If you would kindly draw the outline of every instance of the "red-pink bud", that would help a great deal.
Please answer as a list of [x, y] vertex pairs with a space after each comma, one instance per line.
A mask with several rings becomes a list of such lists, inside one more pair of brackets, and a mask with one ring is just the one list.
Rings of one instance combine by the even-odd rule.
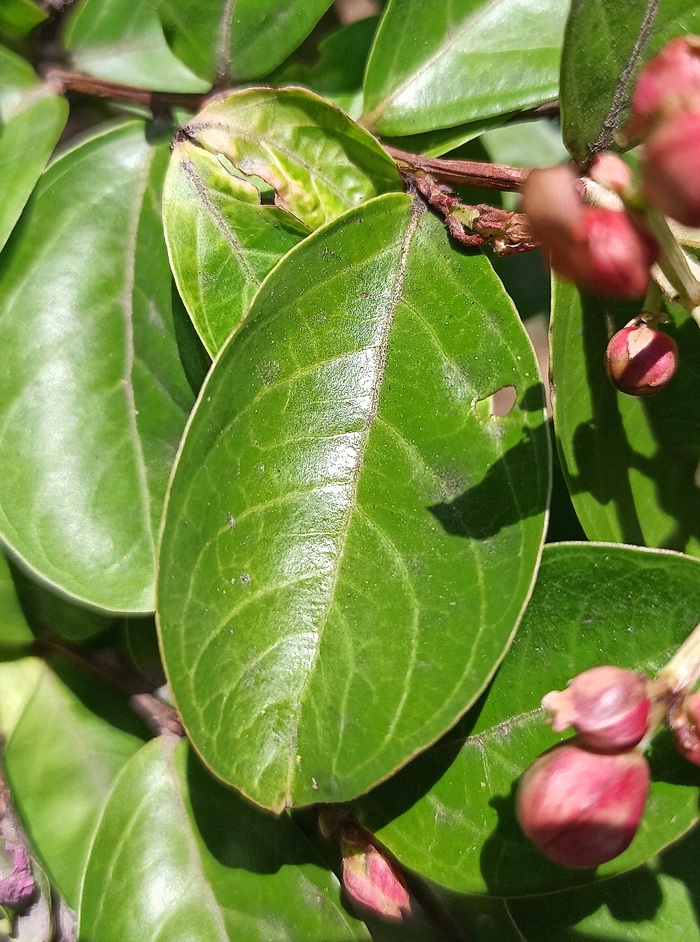
[[632, 175], [629, 166], [617, 155], [611, 152], [603, 152], [596, 157], [589, 171], [590, 178], [611, 191], [619, 193], [628, 188], [632, 181]]
[[695, 98], [700, 96], [700, 38], [695, 36], [685, 36], [676, 38], [667, 44], [662, 51], [645, 66], [637, 80], [632, 103], [632, 115], [627, 131], [633, 138], [645, 135], [656, 122], [676, 109], [692, 105]]
[[342, 857], [342, 877], [345, 890], [354, 903], [388, 919], [401, 920], [411, 909], [410, 897], [402, 876], [393, 864], [368, 838], [368, 833], [359, 828], [353, 828], [340, 834], [340, 842]]
[[644, 293], [648, 284], [650, 268], [658, 256], [658, 247], [652, 236], [644, 230], [625, 212], [584, 205], [578, 189], [576, 176], [568, 165], [530, 172], [523, 190], [523, 205], [534, 236], [549, 255], [552, 268], [560, 275], [597, 293], [626, 297], [638, 297]]
[[585, 671], [572, 679], [565, 690], [551, 692], [542, 699], [542, 706], [552, 714], [552, 729], [560, 732], [571, 726], [577, 731], [579, 744], [596, 751], [608, 753], [628, 751], [639, 743], [647, 730], [651, 703], [647, 693], [647, 678], [633, 671], [613, 666], [600, 666]]
[[630, 844], [638, 828], [649, 791], [649, 770], [645, 758], [637, 752], [608, 755], [593, 752], [583, 748], [574, 740], [557, 745], [536, 759], [522, 777], [517, 790], [516, 805], [517, 817], [526, 835], [542, 853], [555, 863], [572, 868], [586, 869], [596, 867], [621, 854]]
[[667, 334], [643, 324], [636, 326], [628, 326], [615, 333], [609, 342], [605, 354], [606, 370], [611, 381], [618, 390], [629, 395], [646, 397], [655, 395], [668, 384], [675, 372], [678, 361], [678, 349], [675, 340]]
[[700, 690], [685, 698], [682, 709], [681, 716], [673, 722], [674, 736], [675, 745], [679, 752], [693, 764], [700, 766]]
[[662, 122], [646, 142], [644, 149], [642, 176], [642, 191], [645, 197], [665, 214], [687, 226], [695, 227], [700, 226], [700, 107], [695, 110], [681, 110]]

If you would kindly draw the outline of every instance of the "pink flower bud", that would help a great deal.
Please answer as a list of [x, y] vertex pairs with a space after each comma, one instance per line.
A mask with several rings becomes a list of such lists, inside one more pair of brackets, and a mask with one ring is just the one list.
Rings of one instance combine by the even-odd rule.
[[674, 736], [675, 745], [679, 752], [693, 764], [700, 766], [700, 690], [684, 699], [681, 716], [673, 722]]
[[696, 110], [680, 110], [662, 123], [647, 140], [644, 150], [642, 177], [642, 191], [645, 197], [666, 215], [670, 216], [687, 226], [695, 227], [700, 226], [700, 101]]
[[377, 915], [394, 920], [402, 920], [405, 913], [410, 912], [411, 907], [409, 894], [402, 876], [393, 864], [369, 839], [369, 833], [359, 828], [346, 829], [340, 835], [340, 845], [343, 858], [342, 865], [342, 877], [344, 888], [353, 902]]
[[667, 44], [662, 51], [645, 66], [637, 80], [632, 103], [632, 115], [627, 132], [633, 137], [640, 137], [646, 134], [656, 122], [676, 109], [691, 106], [695, 98], [700, 96], [700, 38], [695, 36], [678, 37]]
[[552, 268], [560, 275], [597, 293], [627, 297], [637, 297], [643, 294], [648, 284], [650, 268], [658, 256], [658, 247], [652, 236], [644, 230], [625, 212], [584, 205], [580, 196], [575, 175], [568, 165], [530, 172], [523, 190], [523, 202], [534, 236], [549, 255]]
[[636, 326], [628, 326], [615, 333], [607, 346], [605, 355], [606, 369], [610, 380], [617, 389], [629, 395], [646, 397], [655, 395], [669, 383], [676, 369], [678, 361], [678, 348], [673, 338], [644, 324]]
[[619, 193], [629, 187], [632, 181], [631, 171], [627, 164], [617, 155], [611, 152], [603, 152], [596, 157], [589, 171], [590, 178], [611, 191]]
[[520, 780], [516, 800], [517, 817], [526, 835], [542, 853], [555, 863], [572, 868], [586, 869], [596, 867], [621, 854], [630, 844], [638, 828], [649, 791], [649, 768], [643, 756], [635, 752], [606, 755], [584, 749], [573, 740], [555, 746], [536, 759]]
[[604, 753], [625, 752], [637, 745], [647, 730], [651, 703], [647, 693], [647, 678], [633, 671], [611, 666], [601, 666], [584, 671], [571, 680], [565, 690], [551, 692], [542, 699], [542, 706], [552, 714], [552, 729], [560, 732], [571, 726], [577, 731], [579, 743], [589, 749]]

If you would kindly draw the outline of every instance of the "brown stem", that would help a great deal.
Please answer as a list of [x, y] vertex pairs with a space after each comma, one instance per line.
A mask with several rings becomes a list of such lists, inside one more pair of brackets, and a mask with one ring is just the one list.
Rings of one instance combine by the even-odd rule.
[[84, 73], [71, 71], [57, 66], [51, 66], [43, 70], [43, 78], [61, 94], [69, 91], [73, 91], [98, 97], [115, 99], [145, 106], [155, 111], [176, 107], [180, 107], [195, 111], [199, 110], [210, 93], [200, 94], [161, 92], [95, 78]]
[[444, 182], [500, 191], [520, 191], [530, 170], [502, 165], [476, 161], [452, 160], [426, 157], [414, 154], [386, 145], [385, 149], [397, 163], [401, 172], [411, 174], [422, 173]]

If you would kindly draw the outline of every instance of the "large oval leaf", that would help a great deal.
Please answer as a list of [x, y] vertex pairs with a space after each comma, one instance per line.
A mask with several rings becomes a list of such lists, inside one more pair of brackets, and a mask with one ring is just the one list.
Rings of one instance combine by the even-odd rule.
[[[68, 105], [48, 84], [41, 82], [28, 64], [22, 59], [0, 45], [0, 178], [3, 182], [3, 197], [0, 203], [0, 250], [4, 246], [58, 139], [67, 119]], [[35, 7], [37, 14], [43, 14]]]
[[160, 18], [169, 43], [177, 56], [198, 75], [210, 82], [216, 81], [223, 87], [235, 81], [246, 81], [266, 76], [286, 59], [306, 37], [330, 5], [332, 0], [199, 0], [149, 0]]
[[0, 531], [18, 555], [42, 577], [73, 596], [110, 610], [142, 611], [153, 608], [154, 540], [168, 474], [193, 395], [185, 370], [190, 352], [189, 322], [173, 291], [159, 212], [160, 190], [169, 154], [166, 142], [154, 147], [144, 124], [134, 122], [98, 134], [59, 159], [48, 169], [0, 261], [0, 344], [4, 353], [0, 381]]
[[700, 463], [700, 433], [689, 405], [700, 398], [700, 332], [687, 313], [675, 305], [672, 310], [673, 323], [666, 328], [679, 344], [681, 364], [669, 386], [651, 399], [639, 399], [616, 392], [605, 375], [604, 353], [610, 334], [639, 313], [640, 305], [617, 303], [582, 294], [574, 285], [555, 279], [553, 291], [551, 361], [554, 421], [562, 468], [579, 518], [590, 539], [618, 541], [676, 549], [700, 556], [700, 491], [697, 484], [697, 470]]
[[202, 342], [213, 357], [247, 310], [253, 296], [263, 279], [285, 253], [310, 231], [288, 213], [276, 207], [261, 204], [259, 193], [253, 185], [232, 175], [215, 156], [186, 140], [174, 146], [163, 194], [163, 218], [171, 265], [179, 291]]
[[700, 610], [700, 562], [684, 555], [615, 545], [575, 543], [545, 546], [536, 587], [517, 636], [484, 700], [446, 738], [357, 804], [361, 817], [405, 864], [439, 883], [463, 893], [488, 893], [498, 896], [525, 896], [578, 886], [635, 868], [689, 829], [698, 820], [698, 771], [679, 755], [665, 732], [655, 738], [650, 756], [653, 780], [651, 794], [640, 830], [627, 852], [595, 870], [572, 871], [548, 862], [523, 835], [514, 816], [514, 786], [522, 771], [557, 740], [539, 706], [544, 693], [561, 688], [578, 672], [605, 662], [656, 674], [694, 627]]
[[557, 97], [561, 46], [567, 7], [566, 0], [463, 0], [447, 3], [416, 3], [411, 0], [390, 0], [378, 31], [366, 71], [363, 124], [383, 135], [407, 135], [458, 125], [533, 106]]
[[[217, 360], [189, 428], [171, 489], [160, 555], [159, 618], [165, 661], [176, 699], [195, 745], [215, 772], [266, 807], [346, 799], [371, 786], [444, 731], [480, 692], [508, 645], [533, 580], [539, 554], [548, 486], [548, 449], [536, 361], [517, 316], [485, 258], [454, 251], [440, 222], [403, 194], [382, 197], [340, 218], [290, 252], [262, 285], [247, 319]], [[505, 385], [517, 390], [517, 406], [504, 418], [489, 416], [488, 396]]]
[[290, 88], [278, 90], [252, 88], [229, 96], [204, 108], [180, 133], [180, 137], [194, 141], [214, 154], [223, 154], [244, 174], [258, 176], [275, 189], [277, 203], [312, 229], [350, 208], [377, 195], [402, 188], [396, 165], [373, 137], [349, 119], [342, 111], [305, 89]]
[[38, 683], [8, 741], [4, 756], [4, 764], [15, 802], [36, 850], [54, 882], [73, 908], [77, 908], [79, 891], [89, 848], [99, 815], [120, 769], [142, 745], [145, 728], [129, 710], [124, 696], [74, 665], [59, 659], [52, 659], [53, 670], [44, 664]]
[[80, 906], [80, 938], [108, 942], [140, 942], [165, 938], [170, 942], [228, 942], [235, 939], [258, 942], [276, 939], [303, 942], [342, 942], [370, 938], [364, 926], [349, 916], [340, 901], [338, 880], [326, 869], [306, 837], [287, 816], [274, 820], [213, 781], [191, 754], [186, 742], [167, 735], [147, 744], [124, 769], [107, 804], [90, 855]]
[[627, 0], [573, 0], [566, 28], [561, 77], [561, 97], [562, 127], [565, 142], [574, 158], [583, 161], [614, 145], [614, 135], [626, 124], [635, 81], [644, 63], [658, 52], [669, 39], [686, 32], [695, 33], [700, 32], [700, 4], [695, 0], [649, 0], [632, 3]]
[[165, 40], [159, 20], [148, 0], [83, 0], [68, 12], [63, 42], [75, 68], [103, 79], [147, 88], [156, 91], [192, 93], [209, 91], [210, 84], [192, 73], [170, 50]]
[[540, 899], [514, 900], [507, 903], [510, 916], [519, 933], [518, 942], [573, 942], [584, 939], [612, 942], [667, 942], [675, 938], [688, 942], [698, 942], [700, 938], [697, 909], [698, 889], [697, 862], [700, 851], [700, 833], [697, 828], [686, 837], [644, 866], [620, 877], [574, 891], [546, 895]]

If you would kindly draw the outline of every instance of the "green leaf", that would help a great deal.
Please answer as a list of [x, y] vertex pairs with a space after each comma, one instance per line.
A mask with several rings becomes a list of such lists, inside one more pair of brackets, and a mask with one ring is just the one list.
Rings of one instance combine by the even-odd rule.
[[443, 740], [357, 804], [362, 819], [399, 858], [403, 864], [458, 892], [507, 896], [534, 895], [579, 886], [632, 869], [646, 861], [690, 828], [698, 820], [697, 770], [677, 753], [666, 730], [655, 738], [651, 752], [652, 788], [643, 823], [629, 850], [596, 870], [573, 871], [548, 862], [524, 836], [514, 818], [514, 787], [520, 775], [538, 755], [558, 741], [539, 706], [542, 697], [552, 689], [562, 689], [571, 678], [583, 670], [606, 662], [655, 674], [695, 626], [700, 608], [700, 562], [688, 556], [623, 546], [573, 543], [546, 545], [533, 595], [515, 640], [485, 698]]
[[34, 635], [26, 619], [18, 599], [9, 565], [4, 555], [0, 554], [0, 650], [8, 648], [21, 647], [30, 644], [34, 641]]
[[31, 0], [2, 0], [0, 7], [0, 33], [13, 38], [20, 38], [25, 36], [40, 23], [47, 19], [47, 13]]
[[74, 68], [102, 79], [143, 87], [156, 91], [195, 93], [209, 91], [210, 84], [192, 73], [170, 50], [165, 40], [159, 20], [148, 0], [83, 0], [68, 12], [63, 44], [70, 54]]
[[451, 3], [416, 3], [411, 0], [389, 0], [370, 57], [366, 73], [363, 124], [382, 135], [407, 135], [454, 126], [532, 107], [557, 97], [560, 52], [567, 7], [567, 0], [521, 0], [515, 4], [507, 0], [457, 0]]
[[639, 71], [675, 35], [700, 32], [700, 4], [695, 0], [645, 0], [631, 3], [627, 0], [572, 0], [565, 36], [561, 75], [561, 110], [564, 141], [573, 157], [582, 162], [615, 145], [615, 134], [627, 123], [631, 98]]
[[93, 844], [82, 894], [80, 917], [80, 938], [108, 942], [137, 942], [159, 938], [175, 942], [225, 942], [235, 939], [256, 942], [278, 939], [293, 942], [342, 942], [370, 938], [364, 926], [350, 917], [339, 900], [339, 885], [333, 874], [327, 871], [311, 844], [288, 816], [276, 819], [259, 811], [209, 777], [189, 750], [187, 742], [168, 735], [148, 743], [125, 767], [108, 802]]
[[[192, 418], [171, 487], [160, 552], [159, 619], [164, 656], [173, 692], [196, 747], [217, 774], [266, 807], [349, 799], [383, 778], [448, 728], [483, 688], [509, 643], [534, 578], [544, 523], [549, 459], [539, 372], [521, 323], [484, 256], [455, 252], [440, 221], [404, 194], [389, 194], [348, 213], [294, 248], [264, 282], [244, 323], [218, 357]], [[506, 417], [489, 416], [490, 395], [509, 386], [518, 403]]]
[[605, 375], [604, 353], [610, 334], [639, 313], [640, 303], [617, 303], [581, 294], [573, 284], [554, 279], [551, 355], [554, 420], [561, 463], [576, 511], [589, 538], [673, 548], [700, 556], [700, 496], [696, 475], [700, 457], [700, 432], [691, 420], [688, 405], [700, 398], [700, 335], [696, 324], [679, 306], [671, 309], [673, 323], [667, 328], [680, 347], [679, 369], [668, 387], [647, 400], [617, 393]]
[[666, 942], [670, 939], [681, 938], [686, 942], [698, 942], [700, 938], [697, 910], [700, 882], [697, 876], [697, 862], [700, 851], [700, 833], [697, 828], [686, 837], [644, 866], [618, 878], [572, 892], [549, 895], [541, 900], [511, 901], [508, 905], [513, 922], [519, 929], [521, 942], [572, 942], [576, 939], [603, 939], [607, 942]]
[[382, 144], [392, 146], [412, 153], [416, 153], [431, 157], [438, 157], [454, 150], [478, 137], [490, 129], [498, 127], [512, 115], [498, 115], [488, 119], [483, 119], [454, 127], [439, 129], [418, 134], [401, 137], [382, 137]]
[[40, 81], [27, 62], [0, 45], [0, 178], [3, 182], [3, 197], [0, 203], [0, 250], [4, 246], [60, 135], [68, 115], [68, 103], [56, 94], [50, 86]]
[[115, 625], [115, 618], [100, 611], [77, 605], [31, 578], [24, 570], [17, 566], [11, 566], [11, 573], [16, 592], [28, 623], [33, 633], [32, 639], [43, 636], [61, 637], [71, 641], [80, 642], [103, 632]]
[[150, 131], [139, 121], [98, 133], [56, 161], [46, 172], [6, 251], [0, 257], [0, 341], [5, 363], [0, 375], [0, 406], [5, 417], [0, 432], [0, 528], [6, 541], [34, 572], [69, 595], [107, 610], [144, 611], [153, 609], [154, 545], [167, 479], [193, 395], [185, 370], [191, 357], [191, 326], [173, 290], [159, 211], [160, 189], [168, 158], [167, 143], [149, 144]]
[[274, 85], [302, 85], [341, 108], [355, 120], [362, 111], [363, 82], [366, 64], [379, 21], [379, 16], [371, 16], [342, 27], [323, 39], [319, 44], [317, 61], [311, 66], [305, 61], [287, 63], [268, 80]]
[[119, 770], [142, 745], [144, 729], [128, 708], [125, 697], [67, 661], [52, 659], [53, 670], [44, 665], [37, 685], [10, 737], [4, 756], [4, 765], [14, 800], [33, 845], [54, 882], [73, 908], [77, 906], [80, 886], [89, 848], [99, 815]]
[[195, 73], [210, 82], [224, 87], [234, 81], [248, 81], [266, 76], [281, 64], [309, 34], [333, 0], [206, 0], [150, 0], [162, 23], [166, 38], [175, 54]]
[[0, 688], [2, 692], [0, 699], [0, 734], [5, 741], [9, 738], [15, 726], [19, 720], [41, 677], [44, 670], [44, 661], [35, 657], [24, 657], [0, 661]]
[[179, 291], [201, 340], [211, 355], [215, 355], [245, 312], [260, 283], [282, 256], [308, 234], [309, 230], [288, 213], [279, 208], [260, 204], [259, 194], [254, 186], [230, 174], [215, 156], [186, 140], [174, 146], [163, 194], [165, 232], [172, 268]]
[[382, 193], [403, 189], [396, 165], [372, 136], [352, 122], [343, 112], [304, 89], [291, 88], [279, 90], [252, 88], [229, 96], [204, 108], [180, 133], [181, 139], [189, 139], [214, 154], [223, 154], [243, 174], [260, 177], [276, 190], [276, 203], [310, 227], [315, 228], [353, 206]]

